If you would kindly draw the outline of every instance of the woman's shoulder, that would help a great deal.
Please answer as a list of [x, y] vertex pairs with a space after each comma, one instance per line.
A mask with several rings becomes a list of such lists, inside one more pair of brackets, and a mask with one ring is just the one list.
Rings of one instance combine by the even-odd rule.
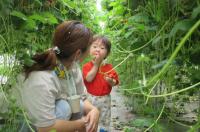
[[43, 71], [34, 71], [30, 73], [30, 76], [48, 76], [46, 77], [50, 76], [49, 77], [53, 75], [53, 71], [47, 70]]
[[34, 86], [34, 89], [42, 89], [46, 91], [47, 90], [55, 90], [60, 87], [59, 79], [57, 77], [54, 73], [53, 71], [34, 71], [29, 74], [28, 78], [25, 79], [23, 83], [24, 87], [28, 87], [25, 89], [32, 89]]
[[29, 74], [28, 79], [31, 80], [47, 80], [48, 81], [50, 79], [55, 78], [55, 76], [53, 72], [54, 71], [49, 71], [51, 70], [47, 71], [34, 71]]

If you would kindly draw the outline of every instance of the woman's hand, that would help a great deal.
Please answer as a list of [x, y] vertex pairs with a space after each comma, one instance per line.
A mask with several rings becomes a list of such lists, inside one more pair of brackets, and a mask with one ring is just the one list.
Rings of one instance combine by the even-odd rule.
[[81, 123], [79, 123], [80, 125], [76, 131], [81, 132], [86, 132], [86, 127], [88, 122], [87, 121], [85, 116], [83, 117], [77, 121]]
[[91, 110], [86, 116], [86, 122], [87, 120], [86, 128], [86, 132], [97, 132], [98, 127], [98, 123], [100, 114], [99, 110], [95, 107], [92, 109]]

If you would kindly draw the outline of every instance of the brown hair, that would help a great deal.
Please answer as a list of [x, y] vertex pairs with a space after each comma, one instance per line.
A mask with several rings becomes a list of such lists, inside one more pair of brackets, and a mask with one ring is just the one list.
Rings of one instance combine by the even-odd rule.
[[94, 36], [93, 41], [94, 42], [98, 40], [102, 41], [100, 42], [103, 43], [107, 50], [107, 56], [111, 51], [111, 43], [107, 37], [99, 35], [95, 35], [97, 36]]
[[60, 60], [68, 60], [79, 48], [82, 52], [83, 53], [87, 51], [87, 49], [91, 43], [92, 39], [92, 34], [90, 30], [84, 26], [81, 22], [73, 20], [71, 21], [65, 21], [59, 25], [57, 27], [54, 34], [53, 39], [53, 43], [54, 47], [57, 46], [60, 51], [59, 55], [57, 52], [57, 55], [53, 49], [48, 50], [43, 53], [34, 55], [32, 59], [36, 62], [31, 66], [24, 66], [26, 77], [28, 77], [29, 73], [33, 71], [39, 71], [48, 70], [52, 70], [56, 65], [56, 58], [58, 58]]

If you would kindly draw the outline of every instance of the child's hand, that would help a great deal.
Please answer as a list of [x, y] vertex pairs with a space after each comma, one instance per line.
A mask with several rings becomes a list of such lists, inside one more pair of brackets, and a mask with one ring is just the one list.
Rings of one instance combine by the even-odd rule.
[[103, 60], [103, 59], [99, 53], [97, 52], [94, 56], [94, 60], [93, 58], [94, 64], [100, 65]]
[[116, 80], [109, 76], [105, 75], [104, 78], [111, 86], [114, 86], [116, 84]]

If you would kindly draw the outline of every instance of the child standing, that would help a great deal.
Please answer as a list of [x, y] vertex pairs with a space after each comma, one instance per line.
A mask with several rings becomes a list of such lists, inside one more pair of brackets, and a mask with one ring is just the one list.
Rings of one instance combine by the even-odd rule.
[[83, 65], [83, 74], [84, 82], [87, 88], [87, 90], [89, 94], [89, 98], [93, 105], [95, 106], [100, 110], [100, 114], [99, 129], [102, 132], [109, 132], [111, 113], [111, 100], [110, 93], [112, 89], [112, 86], [118, 85], [119, 81], [118, 76], [116, 72], [113, 68], [111, 64], [106, 64], [108, 63], [103, 62], [110, 52], [111, 48], [111, 44], [109, 40], [106, 37], [102, 36], [95, 36], [92, 44], [90, 48], [90, 55], [94, 58], [89, 62]]

